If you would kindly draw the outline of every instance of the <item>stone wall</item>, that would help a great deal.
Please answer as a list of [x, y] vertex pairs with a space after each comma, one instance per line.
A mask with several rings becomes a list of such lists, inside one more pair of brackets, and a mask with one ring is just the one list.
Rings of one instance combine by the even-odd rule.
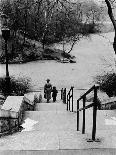
[[6, 133], [10, 134], [11, 133], [15, 131], [20, 130], [21, 125], [25, 114], [25, 111], [33, 111], [35, 109], [36, 103], [40, 103], [42, 100], [42, 96], [41, 94], [37, 95], [34, 92], [33, 95], [31, 94], [26, 95], [22, 96], [8, 96], [2, 107], [0, 111], [0, 135], [2, 135]]
[[13, 111], [1, 109], [0, 112], [0, 135], [2, 135], [4, 133], [8, 133], [12, 130], [10, 129], [13, 129], [17, 127], [18, 129], [18, 113]]

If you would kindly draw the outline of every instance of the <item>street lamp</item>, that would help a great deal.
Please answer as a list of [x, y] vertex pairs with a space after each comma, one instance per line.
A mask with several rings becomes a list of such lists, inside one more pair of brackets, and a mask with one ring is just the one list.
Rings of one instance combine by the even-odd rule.
[[7, 15], [3, 14], [1, 15], [2, 23], [2, 29], [1, 27], [2, 35], [3, 39], [4, 37], [5, 43], [5, 51], [6, 65], [6, 78], [5, 76], [6, 84], [6, 88], [5, 86], [6, 90], [6, 94], [8, 95], [10, 91], [10, 80], [8, 66], [8, 56], [7, 43], [10, 36], [10, 29], [8, 27], [8, 19]]

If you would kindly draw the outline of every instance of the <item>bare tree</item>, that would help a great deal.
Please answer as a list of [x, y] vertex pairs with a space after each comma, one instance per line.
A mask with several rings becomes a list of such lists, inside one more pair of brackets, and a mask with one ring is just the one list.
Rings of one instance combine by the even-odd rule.
[[113, 45], [113, 47], [116, 55], [116, 22], [113, 11], [113, 2], [114, 4], [115, 0], [110, 1], [112, 0], [105, 0], [105, 2], [107, 6], [108, 10], [108, 14], [114, 27], [115, 33]]

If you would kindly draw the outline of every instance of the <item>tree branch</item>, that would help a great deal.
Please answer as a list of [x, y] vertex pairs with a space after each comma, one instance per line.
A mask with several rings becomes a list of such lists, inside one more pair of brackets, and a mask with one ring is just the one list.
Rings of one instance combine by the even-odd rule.
[[108, 8], [108, 13], [111, 20], [113, 24], [115, 31], [116, 29], [116, 22], [113, 14], [111, 5], [109, 1], [110, 0], [105, 0], [106, 3]]

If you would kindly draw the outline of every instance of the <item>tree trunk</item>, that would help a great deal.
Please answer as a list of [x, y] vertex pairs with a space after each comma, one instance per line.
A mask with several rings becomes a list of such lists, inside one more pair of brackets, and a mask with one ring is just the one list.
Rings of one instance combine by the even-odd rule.
[[71, 52], [74, 46], [77, 41], [78, 40], [73, 40], [73, 42], [69, 51], [68, 52], [68, 53], [72, 53]]
[[114, 27], [115, 33], [113, 45], [113, 47], [116, 55], [116, 21], [113, 14], [111, 5], [109, 1], [110, 0], [105, 0], [106, 3], [108, 8], [108, 14]]
[[115, 34], [114, 38], [113, 47], [116, 55], [116, 31], [115, 29]]
[[23, 39], [23, 44], [25, 44], [26, 38], [27, 25], [27, 9], [25, 9], [24, 20], [24, 37], [23, 35], [24, 39], [23, 37], [24, 41]]

